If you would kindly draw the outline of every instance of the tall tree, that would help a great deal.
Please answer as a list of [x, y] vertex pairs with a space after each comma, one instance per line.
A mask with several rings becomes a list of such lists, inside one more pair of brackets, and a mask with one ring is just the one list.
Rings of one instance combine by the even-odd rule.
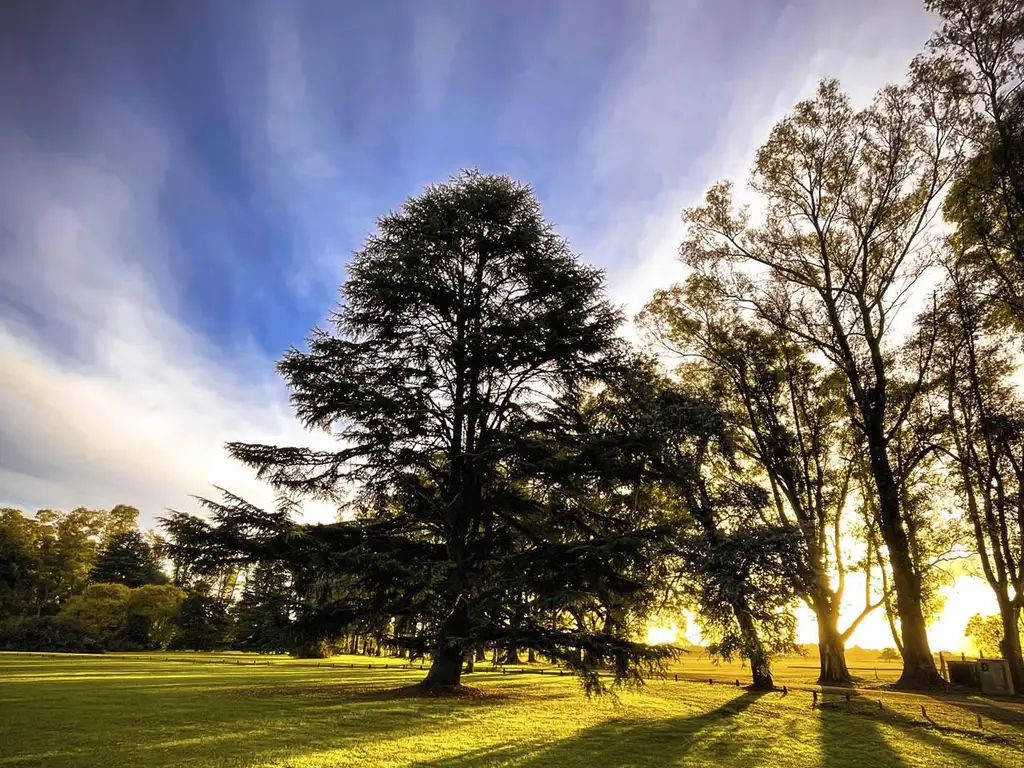
[[77, 508], [69, 512], [46, 510], [37, 511], [35, 519], [38, 524], [39, 565], [36, 601], [36, 615], [56, 613], [68, 598], [82, 591], [89, 581], [89, 575], [99, 554], [100, 542], [106, 519], [105, 511]]
[[90, 574], [90, 579], [95, 582], [120, 583], [132, 588], [148, 584], [161, 584], [167, 582], [167, 577], [161, 570], [151, 547], [137, 528], [115, 531], [107, 540]]
[[864, 618], [881, 603], [871, 595], [870, 567], [865, 569], [867, 585], [864, 609], [841, 631], [839, 623], [849, 561], [843, 555], [843, 516], [852, 497], [853, 483], [842, 389], [826, 369], [809, 359], [804, 348], [786, 334], [745, 319], [735, 306], [719, 301], [720, 290], [710, 286], [705, 278], [695, 276], [682, 285], [657, 292], [639, 318], [662, 348], [684, 359], [696, 358], [723, 397], [724, 412], [731, 425], [736, 448], [764, 471], [777, 515], [775, 523], [792, 529], [801, 539], [791, 557], [807, 556], [803, 567], [812, 574], [810, 590], [803, 596], [818, 620], [819, 682], [848, 683], [851, 679], [845, 658], [845, 642]]
[[38, 525], [36, 521], [22, 514], [20, 510], [12, 508], [1, 508], [0, 513], [0, 617], [27, 615], [35, 610], [36, 596], [39, 585], [39, 558]]
[[897, 473], [894, 443], [922, 389], [930, 360], [924, 354], [916, 370], [895, 354], [899, 340], [895, 318], [930, 260], [929, 227], [944, 189], [959, 167], [962, 127], [956, 107], [937, 89], [888, 87], [865, 109], [856, 113], [837, 81], [823, 81], [814, 98], [799, 104], [775, 128], [757, 154], [751, 187], [764, 204], [764, 222], [756, 225], [749, 210], [734, 211], [730, 184], [716, 184], [707, 194], [705, 204], [686, 212], [688, 232], [682, 247], [684, 262], [726, 286], [724, 299], [735, 300], [776, 329], [807, 345], [830, 362], [843, 379], [851, 421], [865, 441], [882, 535], [890, 561], [903, 644], [904, 669], [898, 684], [905, 687], [928, 687], [941, 684], [928, 643], [922, 606], [921, 579], [912, 557], [903, 496], [910, 479]]
[[944, 203], [946, 217], [957, 224], [961, 260], [981, 267], [976, 276], [990, 291], [994, 300], [989, 306], [1000, 317], [1010, 319], [1019, 331], [1024, 331], [1024, 90], [1024, 5], [1017, 0], [925, 0], [925, 7], [941, 16], [942, 22], [929, 44], [929, 51], [916, 58], [913, 69], [918, 80], [953, 92], [970, 118], [966, 124], [972, 155]]
[[992, 300], [979, 286], [975, 270], [967, 269], [951, 257], [946, 295], [942, 298], [945, 322], [939, 346], [940, 376], [936, 394], [946, 418], [945, 443], [962, 505], [970, 525], [984, 576], [995, 594], [1003, 626], [1000, 647], [1009, 664], [1015, 687], [1024, 690], [1024, 660], [1018, 628], [1024, 604], [1024, 402], [1011, 378], [1019, 361], [1006, 351], [1013, 348], [1005, 333], [987, 323], [987, 304]]
[[673, 526], [674, 557], [669, 560], [672, 578], [660, 577], [660, 583], [673, 584], [694, 611], [704, 634], [712, 640], [711, 651], [725, 658], [738, 654], [749, 661], [754, 688], [772, 689], [771, 657], [793, 648], [795, 621], [789, 606], [799, 596], [807, 593], [807, 561], [795, 532], [768, 519], [765, 512], [769, 499], [768, 493], [748, 476], [736, 454], [735, 443], [716, 383], [702, 367], [690, 364], [678, 368], [678, 382], [671, 382], [650, 370], [638, 383], [632, 402], [644, 404], [630, 413], [636, 441], [643, 442], [650, 475], [659, 481], [653, 490], [654, 501]]
[[234, 637], [234, 647], [240, 650], [267, 652], [283, 652], [292, 648], [292, 611], [296, 601], [291, 585], [290, 574], [277, 563], [258, 563], [247, 572], [240, 599], [233, 608], [235, 624]]
[[[582, 461], [590, 436], [578, 414], [586, 388], [611, 378], [619, 364], [618, 315], [604, 298], [602, 273], [582, 264], [544, 219], [530, 189], [503, 177], [468, 172], [431, 188], [378, 221], [378, 230], [354, 256], [330, 330], [314, 331], [307, 352], [292, 348], [278, 366], [293, 391], [292, 400], [304, 425], [336, 434], [345, 445], [336, 452], [231, 443], [228, 450], [283, 493], [316, 496], [345, 504], [353, 518], [332, 525], [295, 527], [283, 513], [266, 513], [234, 498], [209, 505], [219, 526], [206, 532], [210, 554], [235, 552], [240, 559], [283, 561], [297, 573], [316, 565], [347, 586], [324, 615], [337, 627], [387, 617], [420, 616], [424, 629], [414, 636], [392, 638], [393, 645], [431, 643], [433, 658], [425, 687], [458, 686], [466, 652], [480, 645], [530, 646], [577, 666], [597, 688], [596, 664], [613, 659], [621, 679], [664, 653], [632, 641], [612, 621], [610, 631], [586, 632], [508, 621], [507, 594], [592, 595], [606, 603], [625, 602], [644, 587], [637, 564], [656, 532], [628, 529], [602, 513], [599, 489], [575, 503], [560, 489], [587, 480], [596, 486], [614, 479], [615, 466], [602, 473]], [[198, 525], [180, 514], [169, 519], [172, 530]], [[589, 662], [576, 662], [578, 650], [587, 649]]]

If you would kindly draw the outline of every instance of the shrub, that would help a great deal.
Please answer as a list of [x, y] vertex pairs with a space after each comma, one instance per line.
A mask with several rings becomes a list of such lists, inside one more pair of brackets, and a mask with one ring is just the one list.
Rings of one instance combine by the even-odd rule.
[[38, 616], [12, 619], [0, 624], [0, 650], [93, 653], [101, 653], [105, 650], [102, 640], [84, 623], [73, 618], [58, 616]]

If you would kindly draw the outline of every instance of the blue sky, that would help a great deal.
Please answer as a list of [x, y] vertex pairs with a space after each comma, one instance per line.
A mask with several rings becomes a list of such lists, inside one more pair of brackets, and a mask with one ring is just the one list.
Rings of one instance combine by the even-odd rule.
[[[305, 435], [293, 421], [272, 363], [327, 314], [348, 260], [381, 215], [424, 187], [470, 165], [532, 183], [549, 217], [585, 259], [607, 270], [610, 295], [632, 315], [654, 289], [678, 278], [679, 213], [718, 177], [743, 179], [754, 150], [774, 122], [822, 76], [838, 76], [861, 104], [884, 83], [900, 79], [934, 25], [917, 0], [589, 0], [306, 2], [186, 0], [171, 2], [8, 0], [0, 13], [0, 501], [29, 509], [136, 504], [147, 522], [217, 483], [264, 502], [270, 494], [223, 454], [223, 441], [234, 439], [330, 445], [328, 437]], [[332, 510], [310, 506], [308, 516], [324, 520]]]

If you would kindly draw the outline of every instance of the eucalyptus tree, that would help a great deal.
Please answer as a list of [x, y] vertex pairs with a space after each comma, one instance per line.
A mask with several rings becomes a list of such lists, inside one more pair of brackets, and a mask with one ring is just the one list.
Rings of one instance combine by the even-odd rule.
[[750, 186], [761, 212], [756, 220], [750, 208], [734, 208], [731, 183], [718, 183], [708, 191], [704, 204], [684, 212], [688, 228], [680, 253], [689, 266], [723, 286], [722, 299], [739, 303], [768, 325], [822, 356], [841, 378], [851, 425], [864, 438], [881, 534], [890, 560], [901, 634], [904, 668], [898, 684], [905, 687], [928, 687], [941, 684], [928, 643], [922, 606], [921, 575], [915, 567], [903, 499], [910, 478], [896, 472], [895, 442], [924, 386], [931, 363], [927, 353], [908, 361], [898, 353], [903, 336], [896, 318], [933, 260], [933, 223], [945, 188], [958, 171], [962, 160], [963, 122], [957, 101], [936, 87], [887, 87], [863, 110], [855, 111], [836, 80], [825, 80], [813, 98], [800, 103], [775, 128], [757, 153]]
[[804, 346], [771, 326], [746, 319], [735, 305], [719, 301], [720, 290], [702, 276], [694, 276], [683, 284], [658, 291], [639, 318], [662, 350], [687, 361], [697, 360], [722, 394], [724, 413], [729, 422], [737, 451], [762, 471], [770, 491], [776, 522], [799, 534], [799, 544], [789, 555], [806, 558], [803, 568], [810, 574], [809, 588], [802, 596], [817, 618], [820, 682], [846, 683], [852, 680], [845, 659], [845, 643], [866, 616], [882, 603], [871, 592], [871, 552], [865, 560], [866, 592], [864, 609], [840, 630], [840, 609], [846, 590], [846, 575], [852, 559], [848, 552], [844, 558], [844, 525], [852, 516], [848, 506], [855, 502], [854, 465], [850, 455], [848, 423], [842, 389], [834, 373], [810, 359]]
[[983, 575], [996, 596], [1002, 628], [1000, 649], [1009, 664], [1015, 687], [1024, 688], [1024, 666], [1019, 629], [1024, 602], [1024, 400], [1012, 378], [1020, 360], [1005, 330], [988, 322], [990, 297], [980, 288], [975, 272], [952, 259], [943, 304], [946, 318], [939, 346], [940, 366], [935, 396], [945, 415], [944, 446], [956, 483], [959, 500], [968, 520]]
[[991, 315], [1010, 320], [1019, 332], [1024, 331], [1024, 88], [1024, 4], [1017, 0], [926, 0], [925, 6], [943, 19], [925, 52], [914, 61], [913, 72], [918, 81], [946, 90], [959, 100], [968, 118], [965, 122], [971, 155], [945, 203], [946, 217], [958, 226], [959, 260], [981, 267], [975, 273], [993, 300], [987, 304]]

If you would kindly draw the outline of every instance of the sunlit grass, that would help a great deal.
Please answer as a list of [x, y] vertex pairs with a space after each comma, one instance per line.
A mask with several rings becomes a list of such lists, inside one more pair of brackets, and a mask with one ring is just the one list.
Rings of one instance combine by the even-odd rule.
[[[867, 691], [847, 702], [843, 694], [827, 694], [823, 706], [812, 710], [809, 690], [759, 695], [720, 682], [742, 670], [720, 668], [716, 684], [654, 680], [642, 693], [623, 693], [616, 699], [587, 700], [570, 677], [483, 671], [466, 677], [481, 695], [459, 700], [398, 697], [387, 692], [420, 680], [421, 670], [366, 669], [365, 664], [394, 666], [395, 660], [338, 657], [333, 668], [316, 662], [227, 654], [194, 655], [212, 664], [192, 663], [188, 655], [70, 658], [0, 654], [0, 766], [291, 766], [295, 768], [353, 765], [386, 766], [744, 766], [891, 765], [928, 766], [1019, 766], [1024, 750], [1023, 706], [1006, 702], [985, 711], [983, 727], [977, 727], [975, 710], [964, 703]], [[805, 663], [795, 659], [783, 675], [797, 684]], [[681, 668], [703, 673], [697, 659], [683, 660]]]

